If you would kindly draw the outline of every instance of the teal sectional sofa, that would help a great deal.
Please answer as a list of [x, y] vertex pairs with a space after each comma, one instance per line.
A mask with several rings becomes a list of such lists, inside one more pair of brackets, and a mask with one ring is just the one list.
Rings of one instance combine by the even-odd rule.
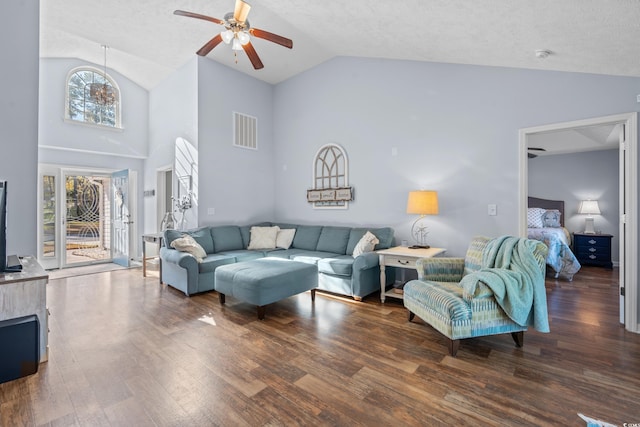
[[[296, 229], [292, 245], [287, 249], [248, 250], [251, 225], [244, 226], [230, 225], [208, 226], [186, 231], [168, 230], [164, 232], [163, 246], [160, 250], [163, 282], [189, 295], [214, 290], [215, 286], [215, 270], [219, 266], [267, 257], [278, 257], [316, 264], [318, 268], [318, 290], [349, 296], [359, 300], [372, 293], [380, 290], [380, 268], [376, 252], [369, 252], [353, 257], [354, 248], [367, 231], [371, 231], [380, 240], [374, 250], [390, 248], [394, 243], [394, 230], [388, 227], [374, 228], [287, 224], [281, 223], [261, 223], [254, 226], [277, 226], [281, 229]], [[193, 255], [171, 248], [171, 242], [184, 234], [189, 234], [200, 244], [207, 254], [200, 264]], [[386, 272], [388, 283], [392, 283], [395, 277], [394, 268], [387, 267]]]

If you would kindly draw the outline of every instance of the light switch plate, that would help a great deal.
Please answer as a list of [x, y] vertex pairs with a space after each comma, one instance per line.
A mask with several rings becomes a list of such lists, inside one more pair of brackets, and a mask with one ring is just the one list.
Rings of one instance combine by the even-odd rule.
[[497, 205], [495, 204], [489, 204], [488, 207], [488, 215], [491, 216], [496, 216], [497, 214]]

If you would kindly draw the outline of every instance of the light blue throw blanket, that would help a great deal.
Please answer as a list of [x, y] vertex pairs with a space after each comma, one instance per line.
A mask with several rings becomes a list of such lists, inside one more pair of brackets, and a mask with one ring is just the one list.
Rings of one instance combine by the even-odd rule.
[[470, 297], [474, 295], [479, 282], [486, 284], [492, 291], [497, 302], [511, 319], [516, 323], [522, 326], [531, 326], [541, 332], [550, 332], [548, 318], [545, 285], [545, 270], [541, 269], [534, 255], [534, 251], [538, 241], [510, 236], [503, 236], [489, 241], [483, 252], [483, 268], [476, 272], [466, 275], [460, 283], [465, 295]]

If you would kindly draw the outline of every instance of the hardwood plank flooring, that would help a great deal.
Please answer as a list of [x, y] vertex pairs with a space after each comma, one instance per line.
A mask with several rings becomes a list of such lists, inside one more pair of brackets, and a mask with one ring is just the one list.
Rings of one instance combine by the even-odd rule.
[[189, 297], [166, 285], [160, 285], [153, 271], [144, 279], [139, 268], [51, 280], [48, 287], [50, 357], [37, 374], [0, 385], [0, 426], [267, 426], [320, 425], [335, 426], [530, 425], [585, 426], [577, 412], [615, 424], [640, 423], [640, 335], [627, 332], [618, 322], [618, 271], [585, 266], [571, 281], [547, 279], [547, 291], [551, 333], [544, 334], [531, 330], [525, 333], [524, 348], [516, 348], [509, 334], [462, 341], [456, 359], [448, 356], [445, 338], [417, 318], [411, 324], [399, 299], [381, 304], [377, 293], [359, 302], [318, 292], [314, 304], [308, 292], [268, 306], [265, 321], [257, 321], [255, 307], [228, 298], [222, 307], [215, 292]]

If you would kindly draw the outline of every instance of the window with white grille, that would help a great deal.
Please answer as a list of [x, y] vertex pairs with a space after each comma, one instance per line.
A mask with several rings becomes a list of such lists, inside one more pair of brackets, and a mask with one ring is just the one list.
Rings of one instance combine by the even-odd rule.
[[255, 117], [236, 112], [233, 113], [234, 129], [234, 134], [233, 145], [239, 147], [257, 150], [257, 118]]

